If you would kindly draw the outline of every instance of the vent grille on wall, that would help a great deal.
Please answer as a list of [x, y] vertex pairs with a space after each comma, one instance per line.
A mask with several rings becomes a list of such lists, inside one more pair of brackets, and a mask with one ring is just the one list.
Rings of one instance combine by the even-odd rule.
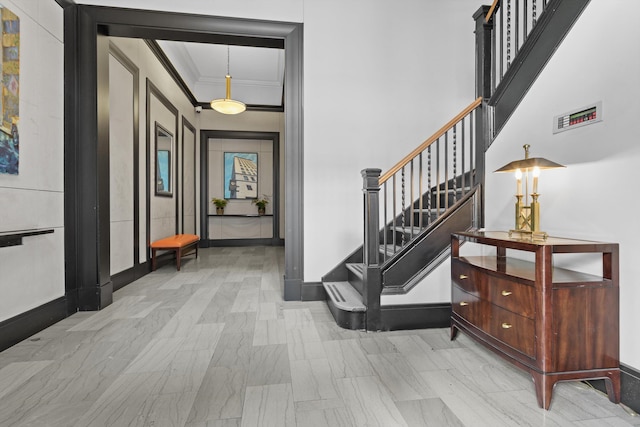
[[553, 122], [553, 132], [554, 134], [576, 128], [602, 121], [603, 116], [602, 111], [602, 102], [601, 101], [586, 107], [582, 108], [554, 117]]

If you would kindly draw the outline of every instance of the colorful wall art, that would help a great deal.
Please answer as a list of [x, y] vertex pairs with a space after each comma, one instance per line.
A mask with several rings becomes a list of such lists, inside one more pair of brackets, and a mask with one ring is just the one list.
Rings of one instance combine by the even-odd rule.
[[257, 198], [258, 190], [258, 157], [257, 153], [224, 152], [224, 197], [227, 199], [253, 199]]
[[19, 135], [18, 131], [19, 113], [19, 73], [20, 63], [19, 58], [20, 36], [20, 25], [19, 18], [7, 8], [0, 5], [1, 17], [2, 41], [1, 70], [2, 68], [1, 81], [0, 112], [1, 119], [0, 128], [0, 173], [17, 175], [19, 168]]

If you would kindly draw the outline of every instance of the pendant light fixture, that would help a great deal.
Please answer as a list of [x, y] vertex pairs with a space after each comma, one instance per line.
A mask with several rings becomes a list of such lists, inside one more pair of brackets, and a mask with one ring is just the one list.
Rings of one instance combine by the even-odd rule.
[[226, 95], [224, 99], [216, 99], [212, 100], [210, 104], [213, 109], [223, 114], [238, 114], [244, 112], [246, 109], [246, 105], [242, 102], [231, 99], [231, 77], [229, 71], [229, 46], [227, 46], [227, 73], [225, 78], [226, 80]]

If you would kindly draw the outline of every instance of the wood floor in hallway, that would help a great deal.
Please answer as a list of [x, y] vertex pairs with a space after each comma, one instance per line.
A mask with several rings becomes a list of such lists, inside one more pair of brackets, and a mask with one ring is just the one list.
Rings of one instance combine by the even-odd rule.
[[278, 247], [202, 248], [198, 258], [187, 257], [179, 273], [169, 264], [114, 293], [114, 303], [100, 312], [79, 312], [0, 354], [0, 427], [39, 426], [150, 426], [227, 427], [250, 426], [439, 426], [619, 426], [640, 425], [640, 419], [621, 405], [612, 404], [603, 394], [578, 381], [557, 384], [549, 412], [538, 408], [531, 378], [482, 348], [463, 335], [450, 342], [448, 329], [417, 330], [373, 333], [344, 330], [336, 325], [324, 302], [283, 302], [283, 249]]

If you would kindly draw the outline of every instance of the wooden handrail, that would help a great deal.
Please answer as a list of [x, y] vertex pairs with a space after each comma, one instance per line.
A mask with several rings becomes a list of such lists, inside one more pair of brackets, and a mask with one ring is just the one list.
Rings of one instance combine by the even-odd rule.
[[485, 21], [485, 22], [489, 22], [494, 12], [497, 8], [499, 6], [500, 0], [494, 0], [486, 16]]
[[379, 181], [379, 185], [381, 185], [393, 176], [397, 172], [430, 145], [443, 135], [451, 128], [463, 118], [480, 105], [482, 101], [482, 97], [479, 97], [430, 137], [389, 170], [380, 177]]

